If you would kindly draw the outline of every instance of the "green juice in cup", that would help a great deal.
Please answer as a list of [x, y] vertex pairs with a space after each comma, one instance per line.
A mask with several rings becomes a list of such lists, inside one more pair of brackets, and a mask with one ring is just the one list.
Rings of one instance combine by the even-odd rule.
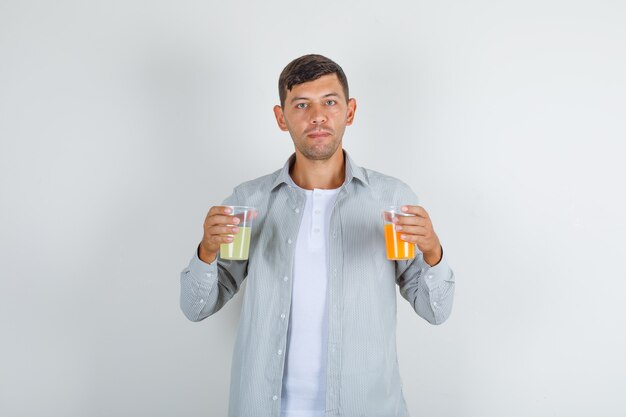
[[221, 244], [220, 249], [220, 256], [222, 259], [237, 260], [247, 260], [249, 256], [249, 248], [251, 232], [251, 227], [239, 227], [239, 232], [234, 237], [233, 241], [228, 244]]
[[230, 243], [220, 245], [220, 258], [230, 260], [247, 260], [249, 257], [249, 250], [251, 235], [252, 223], [257, 214], [256, 209], [252, 207], [242, 206], [229, 206], [232, 211], [230, 215], [239, 219], [239, 223], [235, 226], [239, 227], [239, 232], [233, 236], [233, 241]]

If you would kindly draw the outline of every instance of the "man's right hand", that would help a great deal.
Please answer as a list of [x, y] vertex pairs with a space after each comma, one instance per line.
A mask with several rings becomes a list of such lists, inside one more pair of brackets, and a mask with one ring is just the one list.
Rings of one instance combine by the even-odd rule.
[[239, 219], [231, 215], [232, 208], [223, 206], [214, 206], [209, 210], [204, 223], [204, 234], [198, 250], [198, 255], [201, 260], [206, 263], [212, 263], [216, 258], [221, 244], [227, 244], [233, 241], [233, 235], [238, 233], [239, 229], [236, 225], [239, 223]]

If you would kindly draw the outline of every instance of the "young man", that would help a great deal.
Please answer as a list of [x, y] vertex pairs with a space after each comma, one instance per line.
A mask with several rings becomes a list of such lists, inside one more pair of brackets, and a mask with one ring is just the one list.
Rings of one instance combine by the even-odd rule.
[[[357, 166], [341, 147], [345, 127], [353, 123], [357, 102], [349, 96], [348, 84], [341, 66], [321, 55], [307, 55], [291, 61], [279, 77], [280, 106], [275, 106], [274, 111], [279, 128], [290, 133], [296, 150], [281, 170], [237, 186], [222, 206], [211, 207], [204, 223], [204, 236], [188, 267], [181, 272], [181, 309], [190, 320], [199, 321], [215, 313], [235, 295], [244, 279], [248, 280], [233, 357], [230, 391], [229, 416], [234, 417], [399, 417], [409, 415], [403, 396], [396, 354], [396, 285], [418, 314], [432, 324], [440, 324], [449, 317], [454, 293], [454, 275], [448, 265], [426, 210], [417, 205], [417, 197], [406, 184], [394, 178]], [[406, 213], [416, 215], [402, 217], [399, 223], [404, 240], [418, 246], [417, 257], [408, 261], [389, 261], [386, 257], [381, 210], [389, 205], [402, 205]], [[253, 206], [259, 210], [251, 236], [248, 261], [230, 261], [219, 258], [220, 244], [232, 242], [239, 229], [227, 205]]]

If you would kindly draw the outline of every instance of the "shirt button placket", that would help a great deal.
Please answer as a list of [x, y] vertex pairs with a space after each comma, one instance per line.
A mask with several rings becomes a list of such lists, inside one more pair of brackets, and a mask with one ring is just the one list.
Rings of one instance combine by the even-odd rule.
[[339, 384], [340, 376], [338, 371], [341, 366], [341, 350], [340, 346], [341, 334], [341, 321], [340, 317], [342, 292], [342, 286], [339, 279], [340, 273], [342, 247], [339, 237], [340, 233], [336, 222], [336, 218], [331, 219], [330, 235], [333, 241], [330, 244], [330, 249], [333, 254], [330, 260], [332, 279], [328, 281], [331, 286], [332, 296], [332, 300], [329, 300], [331, 304], [332, 325], [330, 329], [329, 340], [329, 353], [330, 357], [328, 370], [330, 383], [328, 387], [329, 391], [330, 407], [336, 408], [339, 400]]

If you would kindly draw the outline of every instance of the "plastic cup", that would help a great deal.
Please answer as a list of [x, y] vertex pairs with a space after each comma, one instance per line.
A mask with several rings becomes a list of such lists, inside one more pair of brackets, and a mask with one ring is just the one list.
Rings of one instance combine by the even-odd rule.
[[389, 260], [409, 260], [415, 258], [415, 245], [400, 239], [400, 233], [396, 231], [396, 226], [393, 222], [394, 218], [401, 217], [415, 216], [412, 214], [403, 213], [400, 206], [390, 206], [385, 208], [382, 212], [384, 227], [386, 250], [386, 255]]
[[249, 256], [249, 251], [252, 223], [253, 225], [253, 220], [256, 216], [256, 209], [252, 207], [242, 206], [226, 206], [232, 209], [231, 215], [238, 218], [240, 222], [236, 225], [229, 225], [239, 227], [239, 232], [235, 234], [232, 242], [227, 244], [220, 244], [220, 258], [230, 260], [247, 260]]

